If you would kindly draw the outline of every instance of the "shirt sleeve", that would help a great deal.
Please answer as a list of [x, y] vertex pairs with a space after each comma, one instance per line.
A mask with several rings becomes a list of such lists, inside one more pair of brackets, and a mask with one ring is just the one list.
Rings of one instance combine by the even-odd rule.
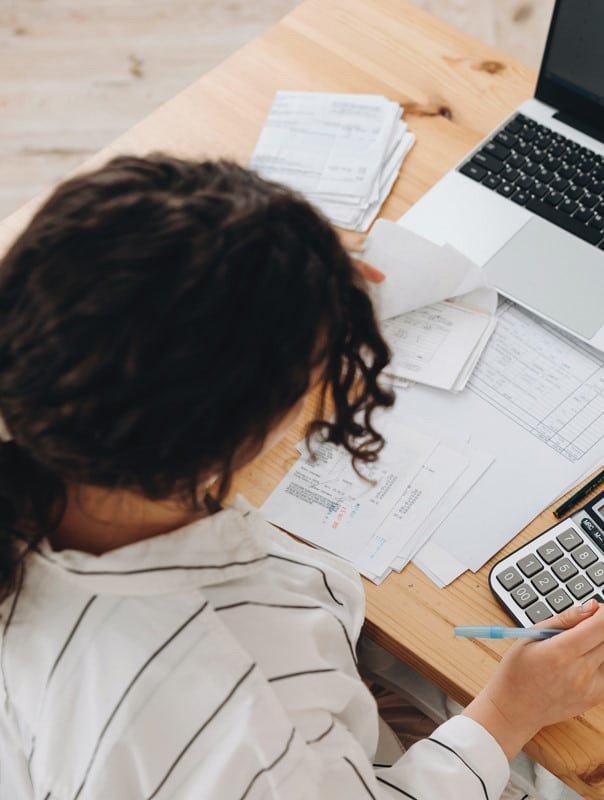
[[392, 767], [376, 770], [375, 774], [383, 797], [409, 797], [415, 800], [426, 800], [437, 797], [441, 800], [445, 800], [462, 797], [466, 800], [498, 800], [509, 778], [509, 764], [499, 744], [480, 724], [467, 717], [455, 716], [436, 729], [430, 737], [415, 744]]

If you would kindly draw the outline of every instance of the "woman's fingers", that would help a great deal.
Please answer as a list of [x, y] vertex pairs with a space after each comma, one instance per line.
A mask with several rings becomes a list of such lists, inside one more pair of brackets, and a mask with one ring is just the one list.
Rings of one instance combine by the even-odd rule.
[[564, 633], [549, 640], [552, 645], [559, 639], [555, 646], [569, 647], [577, 658], [590, 652], [604, 643], [604, 607], [596, 603], [595, 608], [590, 604], [584, 607], [577, 607], [569, 609], [553, 619], [548, 620], [550, 627], [558, 627], [569, 628]]
[[385, 274], [376, 268], [364, 261], [355, 258], [354, 262], [359, 271], [367, 281], [374, 283], [380, 283], [385, 280]]

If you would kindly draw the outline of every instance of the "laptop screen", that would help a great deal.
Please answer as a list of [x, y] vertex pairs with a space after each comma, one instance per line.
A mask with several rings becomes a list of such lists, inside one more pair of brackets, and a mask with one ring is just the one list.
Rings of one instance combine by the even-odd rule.
[[563, 111], [596, 125], [603, 126], [604, 88], [604, 0], [557, 0], [543, 58], [536, 95], [541, 100]]

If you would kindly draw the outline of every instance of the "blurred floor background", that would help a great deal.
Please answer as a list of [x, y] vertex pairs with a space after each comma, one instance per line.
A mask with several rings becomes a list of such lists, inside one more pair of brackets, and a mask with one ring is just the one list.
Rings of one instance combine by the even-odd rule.
[[[258, 0], [254, 3], [237, 0], [0, 0], [0, 219], [69, 173], [83, 160], [294, 8], [301, 0]], [[411, 0], [416, 4], [537, 68], [540, 61], [554, 0]]]

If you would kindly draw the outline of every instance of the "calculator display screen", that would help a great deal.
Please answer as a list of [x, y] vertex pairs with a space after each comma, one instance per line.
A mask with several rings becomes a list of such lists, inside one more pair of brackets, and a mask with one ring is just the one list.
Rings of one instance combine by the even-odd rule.
[[599, 502], [595, 503], [593, 507], [592, 506], [592, 511], [599, 517], [599, 521], [604, 522], [604, 499]]

